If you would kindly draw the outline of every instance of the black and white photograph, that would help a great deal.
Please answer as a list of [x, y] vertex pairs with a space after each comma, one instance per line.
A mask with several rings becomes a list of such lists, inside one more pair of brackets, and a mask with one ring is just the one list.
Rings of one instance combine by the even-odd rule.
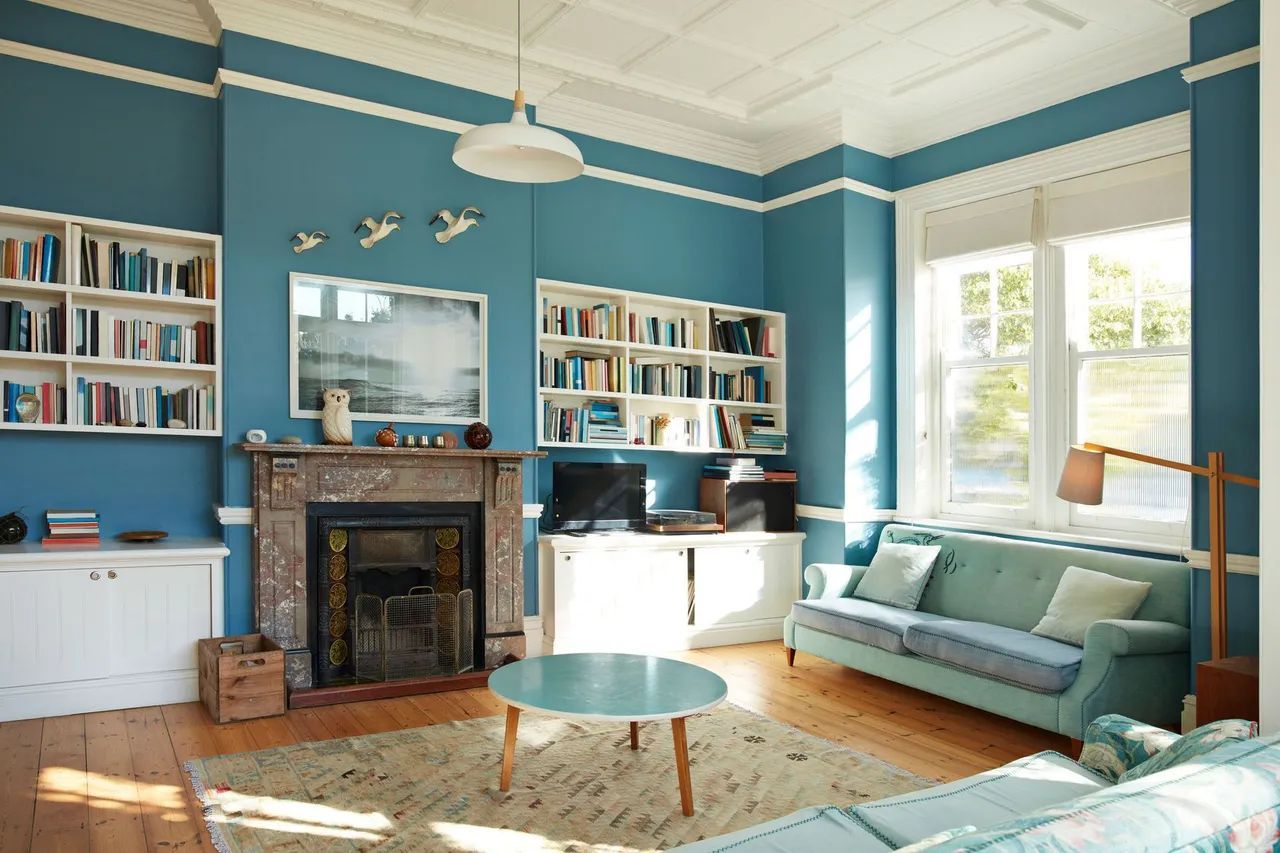
[[421, 423], [469, 423], [487, 418], [486, 371], [486, 325], [487, 303], [485, 295], [295, 273], [290, 275], [291, 371], [292, 416], [320, 418], [325, 389], [341, 388], [349, 392], [351, 418], [358, 420]]

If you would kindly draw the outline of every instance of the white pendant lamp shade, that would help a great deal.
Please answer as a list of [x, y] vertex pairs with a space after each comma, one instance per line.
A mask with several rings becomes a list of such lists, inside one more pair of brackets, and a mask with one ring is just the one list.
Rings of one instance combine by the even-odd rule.
[[575, 178], [583, 172], [584, 167], [582, 153], [571, 140], [559, 133], [530, 123], [526, 115], [523, 92], [517, 89], [514, 100], [514, 109], [510, 122], [489, 124], [474, 127], [460, 136], [454, 145], [453, 160], [460, 168], [472, 173], [497, 180], [524, 183], [551, 183]]

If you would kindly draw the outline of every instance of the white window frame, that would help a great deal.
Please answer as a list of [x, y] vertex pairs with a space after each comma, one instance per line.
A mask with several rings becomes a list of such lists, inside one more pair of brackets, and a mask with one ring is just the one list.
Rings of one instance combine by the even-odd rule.
[[[941, 397], [941, 364], [932, 268], [925, 262], [925, 215], [931, 212], [1190, 150], [1190, 114], [1185, 112], [915, 187], [896, 193], [898, 433], [898, 519], [992, 532], [1043, 536], [1050, 532], [1059, 541], [1120, 547], [1141, 545], [1143, 549], [1177, 553], [1186, 549], [1186, 526], [1125, 520], [1107, 527], [1074, 524], [1070, 506], [1051, 494], [1074, 435], [1075, 413], [1069, 385], [1074, 354], [1068, 349], [1064, 252], [1058, 248], [1045, 249], [1043, 235], [1037, 232], [1033, 264], [1034, 288], [1032, 362], [1040, 366], [1031, 377], [1031, 510], [1020, 516], [1004, 517], [999, 514], [968, 515], [944, 504], [941, 478], [944, 440]], [[1037, 374], [1050, 378], [1047, 383], [1037, 382]], [[1044, 384], [1056, 389], [1052, 400]]]

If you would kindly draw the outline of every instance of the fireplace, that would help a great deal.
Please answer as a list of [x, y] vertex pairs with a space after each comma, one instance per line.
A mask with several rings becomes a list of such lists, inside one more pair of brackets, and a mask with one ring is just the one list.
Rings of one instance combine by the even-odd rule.
[[[239, 444], [252, 460], [254, 527], [253, 593], [256, 629], [286, 650], [285, 671], [292, 708], [375, 691], [385, 697], [483, 682], [484, 672], [525, 654], [524, 630], [522, 466], [525, 460], [546, 455], [538, 451], [396, 448], [277, 444]], [[423, 617], [419, 611], [456, 608], [456, 615], [444, 614], [446, 632], [455, 621], [458, 634], [475, 638], [473, 673], [400, 679], [380, 684], [360, 683], [353, 667], [357, 628], [366, 641], [375, 637], [374, 610], [382, 617], [383, 661], [392, 661], [386, 655], [387, 628], [424, 628], [423, 635], [441, 631], [438, 614]], [[318, 541], [322, 522], [330, 532], [351, 526], [343, 521], [370, 522], [371, 538], [361, 543], [360, 592], [353, 596], [349, 580], [343, 593], [354, 607], [356, 595], [365, 595], [367, 622], [358, 623], [354, 609], [345, 610], [347, 625], [313, 600], [321, 585], [320, 560], [342, 552]], [[438, 558], [442, 550], [458, 552], [460, 579], [465, 556], [470, 555], [468, 583], [447, 594]], [[412, 529], [403, 536], [419, 544], [402, 542], [391, 552], [400, 554], [377, 569], [376, 548], [390, 548], [394, 536], [380, 538], [376, 533]], [[458, 527], [459, 547], [442, 549], [433, 532], [443, 527]], [[334, 653], [334, 640], [343, 638], [350, 669], [325, 663], [341, 656], [342, 645]], [[465, 590], [473, 591], [471, 628], [464, 625]], [[393, 619], [387, 619], [387, 600], [428, 594], [439, 598], [392, 602]], [[347, 573], [351, 573], [352, 530], [347, 529]], [[430, 663], [421, 655], [407, 654], [408, 666]], [[329, 618], [346, 631], [330, 637]], [[474, 550], [461, 548], [467, 527]], [[466, 642], [453, 655], [465, 664]], [[409, 583], [433, 587], [430, 593], [412, 588]], [[396, 608], [403, 604], [409, 612], [402, 620]]]
[[326, 686], [457, 675], [474, 669], [476, 659], [483, 661], [483, 636], [476, 629], [476, 614], [484, 590], [479, 582], [480, 543], [483, 539], [480, 503], [425, 502], [421, 503], [312, 503], [308, 505], [308, 633], [313, 655], [313, 685]]

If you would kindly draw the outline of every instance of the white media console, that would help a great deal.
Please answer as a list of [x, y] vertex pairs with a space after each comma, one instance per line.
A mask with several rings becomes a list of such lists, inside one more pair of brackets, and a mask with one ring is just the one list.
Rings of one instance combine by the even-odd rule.
[[654, 652], [781, 639], [782, 621], [801, 592], [801, 547], [805, 534], [797, 532], [665, 535], [634, 533], [551, 534], [539, 536], [539, 609], [543, 619], [545, 652], [552, 653], [595, 651], [622, 652]]

